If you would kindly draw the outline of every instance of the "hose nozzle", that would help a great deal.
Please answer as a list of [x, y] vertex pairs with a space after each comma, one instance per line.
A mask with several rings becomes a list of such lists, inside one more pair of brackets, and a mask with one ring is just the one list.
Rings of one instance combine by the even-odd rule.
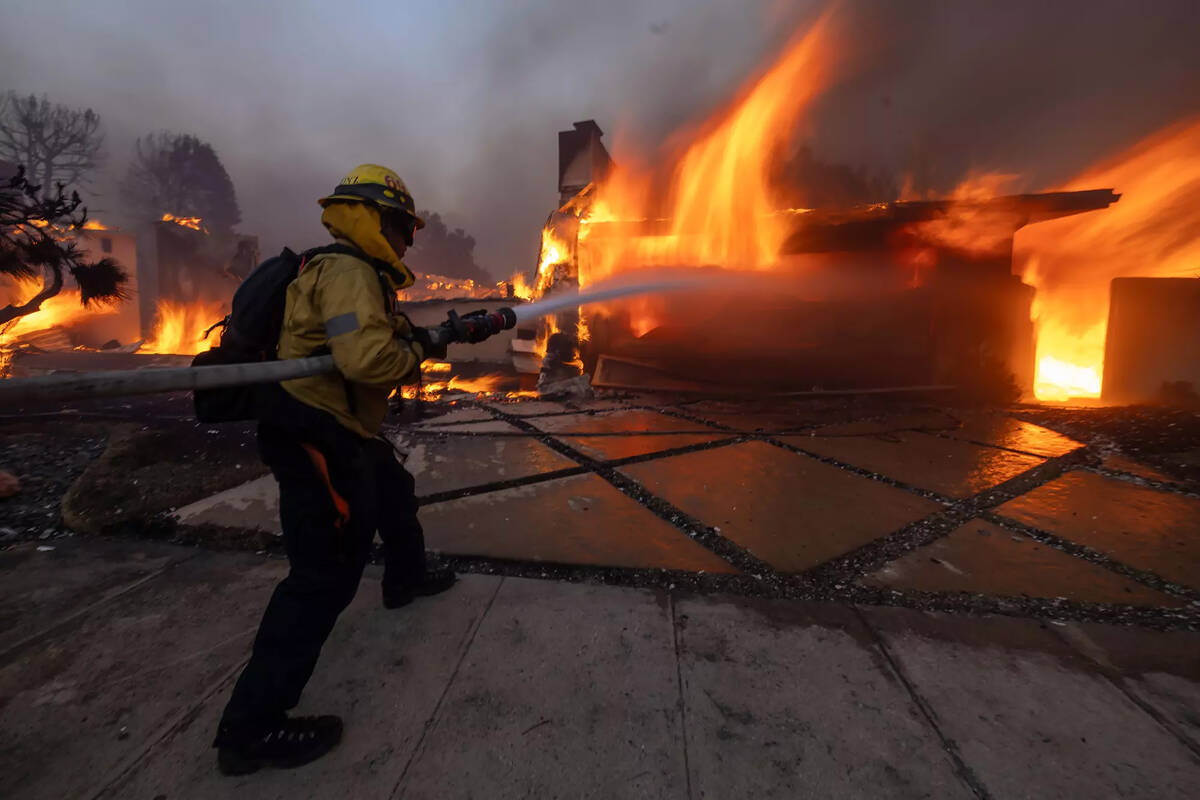
[[429, 343], [435, 351], [442, 351], [450, 343], [478, 343], [504, 330], [512, 329], [517, 323], [517, 317], [513, 309], [505, 306], [494, 311], [483, 309], [459, 316], [454, 310], [449, 311], [447, 321], [436, 327], [426, 329]]

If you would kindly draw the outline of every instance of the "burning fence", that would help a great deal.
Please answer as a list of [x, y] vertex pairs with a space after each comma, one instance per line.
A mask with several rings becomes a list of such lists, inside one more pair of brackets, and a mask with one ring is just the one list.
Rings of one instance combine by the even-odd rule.
[[517, 287], [533, 297], [648, 268], [665, 267], [729, 271], [775, 278], [768, 302], [756, 291], [654, 298], [563, 316], [525, 334], [515, 356], [544, 354], [555, 332], [577, 339], [588, 367], [611, 376], [615, 364], [631, 383], [790, 390], [940, 384], [975, 384], [1000, 397], [1004, 388], [1046, 400], [1100, 396], [1110, 279], [1120, 275], [1184, 276], [1200, 269], [1200, 120], [1174, 126], [1050, 193], [998, 196], [1002, 175], [969, 180], [947, 200], [911, 200], [840, 209], [783, 208], [772, 184], [773, 156], [788, 144], [807, 104], [820, 90], [831, 63], [828, 25], [824, 19], [795, 41], [726, 108], [698, 127], [680, 134], [663, 163], [644, 168], [610, 164], [593, 121], [560, 134], [560, 208], [546, 221], [536, 278]]

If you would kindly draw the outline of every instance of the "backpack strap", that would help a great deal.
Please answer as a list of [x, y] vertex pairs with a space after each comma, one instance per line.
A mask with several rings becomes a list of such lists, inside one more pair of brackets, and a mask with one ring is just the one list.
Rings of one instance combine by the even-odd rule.
[[396, 283], [402, 282], [403, 276], [394, 266], [385, 260], [371, 256], [357, 248], [339, 243], [335, 243], [303, 251], [301, 256], [306, 261], [317, 255], [328, 254], [338, 254], [350, 256], [365, 262], [372, 266], [377, 272], [381, 272], [393, 278]]
[[301, 261], [301, 268], [315, 256], [327, 254], [336, 254], [349, 256], [365, 262], [375, 270], [382, 292], [386, 310], [392, 314], [398, 313], [394, 291], [388, 281], [389, 276], [396, 280], [402, 277], [394, 267], [384, 260], [373, 257], [354, 247], [338, 243], [332, 244], [307, 250], [300, 255]]

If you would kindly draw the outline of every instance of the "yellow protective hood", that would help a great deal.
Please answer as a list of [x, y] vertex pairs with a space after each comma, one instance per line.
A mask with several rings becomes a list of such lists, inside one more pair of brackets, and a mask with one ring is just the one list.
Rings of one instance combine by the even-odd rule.
[[371, 205], [358, 202], [334, 202], [327, 205], [322, 213], [321, 222], [335, 239], [347, 240], [371, 257], [382, 260], [395, 268], [396, 274], [388, 276], [398, 290], [412, 285], [415, 280], [413, 273], [403, 262], [382, 234], [379, 210]]

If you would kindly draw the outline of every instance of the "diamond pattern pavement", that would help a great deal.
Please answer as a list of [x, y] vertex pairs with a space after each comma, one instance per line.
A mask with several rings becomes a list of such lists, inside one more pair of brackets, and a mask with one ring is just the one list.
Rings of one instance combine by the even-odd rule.
[[866, 479], [808, 457], [760, 442], [749, 442], [622, 467], [621, 472], [719, 532], [783, 572], [800, 572], [853, 549], [940, 509], [936, 502]]
[[[1200, 498], [1145, 482], [1159, 478], [1130, 458], [1091, 452], [1079, 441], [1004, 413], [901, 406], [723, 400], [641, 405], [633, 398], [573, 406], [543, 401], [459, 405], [447, 416], [392, 430], [422, 496], [430, 499], [421, 512], [429, 546], [449, 556], [531, 565], [560, 564], [586, 569], [677, 570], [712, 576], [767, 570], [778, 582], [820, 580], [821, 568], [835, 561], [841, 577], [824, 592], [885, 591], [893, 599], [914, 591], [924, 598], [1023, 598], [1053, 614], [1058, 601], [1152, 609], [1191, 609], [1200, 604]], [[235, 529], [244, 522], [248, 488], [205, 500], [196, 521]], [[1004, 483], [1003, 495], [982, 494]], [[255, 527], [273, 524], [268, 513]]]

